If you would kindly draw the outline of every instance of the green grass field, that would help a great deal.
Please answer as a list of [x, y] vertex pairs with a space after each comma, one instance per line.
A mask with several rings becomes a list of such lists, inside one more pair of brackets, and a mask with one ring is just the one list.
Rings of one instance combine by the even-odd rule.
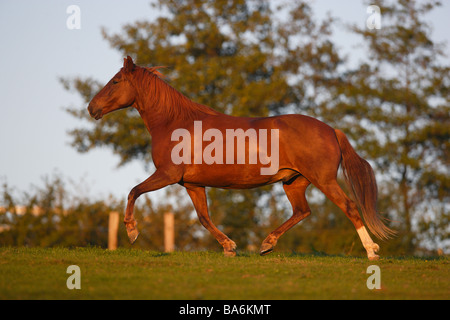
[[[96, 248], [57, 249], [0, 248], [0, 299], [186, 299], [277, 299], [289, 300], [296, 299], [450, 299], [450, 259], [446, 257], [427, 259], [409, 257], [401, 258], [383, 258], [379, 261], [371, 262], [364, 258], [328, 256], [318, 256], [275, 253], [262, 257], [254, 253], [242, 253], [233, 258], [224, 258], [220, 252], [177, 252], [168, 254], [150, 251], [123, 249], [112, 251]], [[366, 272], [369, 265], [379, 265], [381, 277], [381, 290], [368, 290], [366, 283], [369, 276]], [[81, 289], [69, 290], [65, 284], [71, 274], [65, 273], [70, 265], [79, 265], [81, 273]]]

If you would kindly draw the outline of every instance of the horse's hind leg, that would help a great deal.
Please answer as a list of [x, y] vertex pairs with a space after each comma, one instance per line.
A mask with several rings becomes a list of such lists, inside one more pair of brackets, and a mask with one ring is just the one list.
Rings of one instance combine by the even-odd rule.
[[354, 225], [365, 249], [366, 249], [369, 260], [378, 260], [379, 256], [375, 254], [379, 249], [378, 244], [374, 243], [371, 238], [367, 231], [359, 214], [356, 204], [351, 200], [347, 196], [341, 188], [336, 181], [332, 181], [325, 185], [317, 185], [318, 188], [333, 202], [342, 210], [351, 221]]
[[271, 252], [275, 246], [278, 240], [284, 233], [295, 225], [303, 219], [310, 215], [311, 212], [306, 199], [305, 194], [306, 190], [310, 183], [307, 179], [302, 176], [299, 176], [292, 182], [288, 184], [286, 183], [282, 185], [288, 198], [292, 206], [293, 210], [293, 215], [289, 219], [276, 229], [268, 235], [266, 239], [263, 242], [260, 249], [260, 254], [263, 255], [267, 254]]
[[208, 212], [206, 195], [204, 187], [193, 186], [188, 184], [184, 184], [189, 195], [193, 203], [199, 219], [201, 223], [216, 239], [220, 243], [224, 249], [224, 256], [235, 256], [236, 244], [231, 240], [214, 225], [211, 220]]

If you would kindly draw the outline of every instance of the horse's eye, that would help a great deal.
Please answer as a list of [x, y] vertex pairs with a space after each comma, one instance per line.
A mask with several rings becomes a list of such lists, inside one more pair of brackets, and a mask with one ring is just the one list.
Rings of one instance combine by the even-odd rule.
[[116, 84], [120, 81], [115, 80], [112, 81], [113, 84]]

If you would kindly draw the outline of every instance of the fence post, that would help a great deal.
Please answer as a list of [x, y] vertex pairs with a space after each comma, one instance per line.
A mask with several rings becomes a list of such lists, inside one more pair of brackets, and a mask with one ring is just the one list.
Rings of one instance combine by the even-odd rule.
[[109, 219], [108, 238], [108, 248], [109, 250], [113, 250], [117, 249], [117, 240], [119, 221], [119, 213], [114, 211], [111, 211], [109, 215]]
[[165, 252], [170, 252], [174, 251], [175, 240], [174, 227], [174, 214], [171, 212], [168, 212], [164, 213], [164, 248]]

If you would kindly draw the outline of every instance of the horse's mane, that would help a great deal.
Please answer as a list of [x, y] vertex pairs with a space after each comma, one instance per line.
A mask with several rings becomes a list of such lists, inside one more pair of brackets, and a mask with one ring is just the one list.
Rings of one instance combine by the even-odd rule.
[[135, 81], [140, 84], [139, 86], [143, 91], [144, 102], [145, 108], [151, 108], [151, 112], [153, 121], [166, 121], [178, 119], [189, 120], [194, 120], [203, 114], [216, 115], [221, 114], [210, 107], [195, 102], [186, 97], [164, 81], [165, 76], [157, 70], [165, 67], [136, 67], [133, 73]]

